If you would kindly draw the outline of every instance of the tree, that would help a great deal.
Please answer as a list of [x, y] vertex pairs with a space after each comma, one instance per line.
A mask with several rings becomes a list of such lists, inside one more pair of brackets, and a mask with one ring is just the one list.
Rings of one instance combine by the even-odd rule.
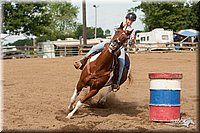
[[53, 30], [53, 32], [59, 35], [59, 34], [63, 34], [67, 36], [71, 36], [75, 30], [77, 26], [76, 20], [78, 11], [78, 7], [73, 6], [71, 3], [51, 3], [50, 5], [49, 3], [50, 11], [51, 15], [52, 13], [52, 21], [53, 21], [51, 25], [50, 26]]
[[200, 2], [197, 3], [192, 6], [192, 9], [194, 13], [195, 16], [196, 14], [197, 19], [194, 23], [195, 27], [196, 30], [200, 31], [200, 23], [199, 25], [200, 19]]
[[31, 46], [32, 44], [32, 40], [30, 39], [24, 39], [22, 40], [18, 40], [13, 43], [12, 43], [8, 45], [15, 46], [25, 46], [26, 45], [27, 46]]
[[97, 27], [97, 39], [98, 37], [101, 38], [105, 37], [103, 29], [99, 27], [98, 29]]
[[[88, 39], [92, 39], [96, 36], [94, 36], [94, 31], [95, 31], [94, 27], [87, 27], [87, 37]], [[79, 24], [77, 27], [76, 32], [75, 30], [75, 35], [78, 40], [81, 35], [82, 37], [82, 32], [83, 32], [82, 28], [82, 24]], [[103, 32], [102, 28], [98, 27], [100, 28], [97, 28], [97, 37], [105, 37], [104, 34], [104, 30]]]
[[51, 23], [51, 15], [50, 15], [47, 7], [45, 6], [48, 4], [42, 3], [5, 3], [3, 6], [3, 14], [4, 18], [3, 23], [3, 32], [7, 34], [15, 35], [19, 35], [21, 33], [29, 36], [30, 35], [32, 34], [37, 36], [47, 34], [49, 31], [48, 27]]
[[198, 22], [198, 18], [196, 13], [199, 8], [197, 9], [198, 6], [196, 4], [198, 3], [192, 3], [192, 7], [187, 4], [185, 6], [183, 2], [179, 2], [173, 1], [175, 2], [142, 2], [138, 7], [132, 8], [129, 10], [135, 11], [139, 9], [145, 14], [144, 19], [142, 19], [142, 20], [145, 25], [145, 31], [149, 31], [154, 29], [156, 28], [173, 29], [174, 31], [178, 31], [182, 29], [189, 29], [187, 28], [197, 29]]
[[[78, 40], [80, 36], [82, 36], [83, 29], [82, 28], [82, 24], [79, 24], [77, 27], [76, 31], [75, 32], [76, 37]], [[90, 27], [87, 27], [87, 38], [90, 39], [94, 38], [94, 28]]]
[[14, 3], [14, 5], [12, 1], [12, 3], [5, 3], [3, 7], [4, 7], [4, 11], [3, 13], [4, 17], [3, 26], [3, 32], [9, 34], [14, 35], [18, 35], [21, 33], [28, 36], [31, 35], [37, 36], [37, 40], [40, 41], [47, 41], [44, 39], [53, 40], [60, 39], [64, 39], [67, 37], [75, 36], [74, 32], [76, 28], [76, 19], [78, 11], [78, 8], [74, 6], [70, 3]]
[[105, 36], [110, 36], [111, 32], [109, 29], [106, 29], [105, 32]]

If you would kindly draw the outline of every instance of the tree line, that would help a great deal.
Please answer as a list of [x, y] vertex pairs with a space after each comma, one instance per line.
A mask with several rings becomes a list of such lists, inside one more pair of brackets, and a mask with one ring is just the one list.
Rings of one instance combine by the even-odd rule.
[[[78, 23], [77, 21], [78, 7], [75, 6], [68, 2], [62, 3], [53, 3], [55, 2], [49, 3], [33, 3], [35, 2], [29, 3], [18, 3], [10, 2], [8, 3], [4, 3], [3, 6], [3, 33], [11, 35], [18, 35], [22, 34], [28, 37], [26, 38], [28, 39], [20, 40], [19, 40], [12, 44], [13, 45], [17, 45], [17, 46], [24, 42], [27, 45], [32, 45], [30, 35], [32, 36], [36, 36], [36, 41], [39, 42], [49, 40], [53, 41], [58, 39], [73, 38], [79, 39], [79, 36], [82, 36], [82, 24]], [[87, 35], [88, 39], [94, 38], [94, 27], [87, 27]], [[97, 27], [97, 37], [103, 37], [107, 36], [104, 33], [103, 29], [99, 27], [98, 29]], [[107, 34], [111, 33], [109, 32], [111, 31], [107, 30]]]
[[173, 31], [177, 32], [183, 29], [194, 29], [199, 31], [200, 29], [200, 23], [199, 25], [200, 19], [200, 2], [187, 3], [184, 1], [174, 1], [166, 2], [168, 1], [162, 2], [160, 1], [156, 2], [151, 1], [147, 2], [142, 2], [141, 5], [138, 6], [134, 8], [129, 9], [129, 11], [135, 11], [140, 10], [145, 13], [144, 14], [142, 21], [145, 25], [144, 31], [150, 31], [156, 28], [172, 29]]
[[[78, 7], [74, 6], [70, 2], [60, 3], [51, 2], [49, 3], [45, 2], [35, 3], [20, 3], [8, 2], [3, 4], [3, 33], [14, 35], [24, 34], [27, 37], [31, 35], [37, 37], [36, 40], [38, 42], [50, 40], [64, 39], [70, 37], [78, 39], [82, 34], [82, 24], [78, 23], [77, 21]], [[144, 16], [142, 20], [145, 26], [144, 31], [150, 31], [156, 28], [173, 29], [171, 30], [178, 31], [184, 29], [195, 29], [199, 31], [200, 13], [200, 2], [187, 3], [175, 1], [173, 2], [143, 2], [137, 7], [126, 10], [129, 12], [140, 10], [144, 12]], [[100, 26], [97, 30], [97, 37], [104, 37], [110, 34], [110, 30], [106, 30], [105, 33]], [[87, 27], [87, 35], [88, 39], [94, 38], [94, 27]], [[25, 40], [27, 44], [25, 45], [31, 45], [31, 38]], [[21, 39], [14, 44], [19, 45], [22, 43]]]

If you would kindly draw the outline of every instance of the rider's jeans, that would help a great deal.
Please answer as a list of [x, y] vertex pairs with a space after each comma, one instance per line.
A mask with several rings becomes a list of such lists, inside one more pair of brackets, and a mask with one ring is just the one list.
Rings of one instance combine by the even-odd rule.
[[121, 76], [122, 78], [123, 71], [125, 64], [125, 51], [123, 46], [121, 49], [121, 53], [119, 57], [118, 56], [119, 64], [119, 75], [118, 79], [117, 84], [120, 84]]
[[102, 42], [98, 44], [93, 46], [90, 50], [90, 51], [82, 58], [87, 57], [91, 54], [98, 51], [103, 51], [101, 50], [105, 47], [103, 46], [108, 42]]

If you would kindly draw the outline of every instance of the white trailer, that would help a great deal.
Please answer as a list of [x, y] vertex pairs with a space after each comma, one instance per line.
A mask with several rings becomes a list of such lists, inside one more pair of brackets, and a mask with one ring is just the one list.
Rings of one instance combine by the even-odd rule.
[[152, 44], [156, 43], [157, 44], [168, 43], [173, 42], [173, 31], [171, 30], [165, 30], [162, 28], [157, 28], [149, 32], [147, 32], [137, 33], [136, 36], [136, 42], [140, 44], [150, 44], [148, 43]]

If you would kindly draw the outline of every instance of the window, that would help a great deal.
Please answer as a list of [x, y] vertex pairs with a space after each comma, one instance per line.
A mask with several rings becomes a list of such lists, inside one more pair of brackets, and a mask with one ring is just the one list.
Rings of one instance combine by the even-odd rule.
[[149, 36], [147, 36], [147, 41], [149, 41]]
[[167, 35], [162, 35], [162, 40], [169, 40], [169, 36]]
[[145, 41], [145, 37], [141, 37], [141, 41]]

